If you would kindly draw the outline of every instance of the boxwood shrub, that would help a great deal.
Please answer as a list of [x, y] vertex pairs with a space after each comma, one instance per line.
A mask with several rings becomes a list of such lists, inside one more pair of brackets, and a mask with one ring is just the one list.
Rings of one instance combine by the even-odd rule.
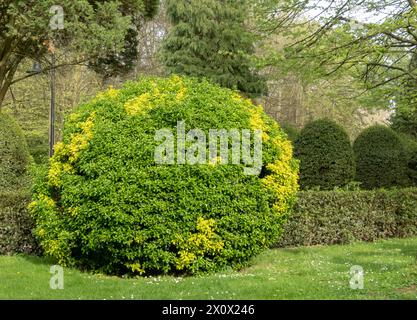
[[31, 160], [27, 144], [22, 131], [14, 119], [10, 116], [4, 113], [0, 112], [0, 191], [6, 191], [15, 190], [27, 186], [29, 181], [28, 178], [27, 170]]
[[345, 185], [354, 179], [355, 167], [354, 156], [348, 135], [344, 129], [332, 120], [326, 119], [320, 119], [309, 123], [302, 129], [300, 134], [295, 141], [294, 146], [295, 157], [300, 160], [300, 185], [302, 189], [307, 189], [318, 188], [326, 190]]
[[417, 236], [417, 188], [402, 188], [404, 189], [381, 190], [339, 191], [307, 191], [299, 192], [297, 203], [291, 216], [285, 226], [285, 232], [279, 242], [279, 246], [300, 246], [342, 244], [357, 241], [371, 241], [382, 238]]
[[364, 130], [356, 139], [353, 146], [356, 163], [356, 180], [361, 182], [361, 187], [368, 189], [386, 187], [405, 186], [409, 185], [409, 179], [407, 175], [407, 155], [403, 143], [397, 133], [390, 128], [383, 125], [374, 125]]
[[[298, 163], [292, 159], [291, 144], [276, 122], [248, 100], [236, 93], [203, 80], [173, 76], [169, 78], [145, 78], [137, 82], [129, 82], [118, 90], [111, 88], [80, 108], [66, 120], [63, 142], [56, 145], [55, 152], [43, 182], [38, 183], [31, 208], [36, 221], [36, 234], [45, 252], [65, 265], [73, 265], [110, 274], [128, 274], [195, 273], [220, 269], [227, 266], [241, 267], [254, 255], [276, 242], [282, 230], [282, 225], [293, 203], [297, 189]], [[263, 167], [258, 175], [244, 175], [244, 164], [221, 164], [222, 159], [198, 165], [156, 164], [154, 158], [155, 147], [162, 142], [155, 141], [155, 131], [166, 127], [177, 138], [178, 121], [185, 121], [185, 132], [198, 127], [207, 135], [210, 129], [240, 129], [263, 130]]]
[[35, 239], [32, 234], [32, 230], [34, 227], [34, 221], [30, 216], [27, 208], [32, 197], [28, 191], [0, 191], [0, 255], [20, 253], [33, 254], [39, 253], [39, 248]]

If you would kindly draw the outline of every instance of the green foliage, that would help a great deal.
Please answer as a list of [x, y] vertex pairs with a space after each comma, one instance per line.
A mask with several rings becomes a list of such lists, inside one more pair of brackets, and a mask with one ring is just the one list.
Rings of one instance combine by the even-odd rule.
[[300, 130], [297, 128], [288, 123], [285, 123], [281, 124], [281, 126], [282, 130], [287, 134], [289, 140], [294, 143], [298, 137], [300, 133]]
[[[55, 154], [44, 177], [37, 178], [34, 201], [31, 206], [36, 222], [36, 233], [45, 252], [65, 265], [74, 265], [111, 274], [152, 274], [177, 272], [188, 273], [215, 270], [228, 266], [241, 267], [253, 256], [276, 241], [281, 232], [281, 226], [293, 204], [297, 186], [298, 163], [292, 159], [292, 146], [276, 123], [259, 108], [232, 91], [204, 81], [174, 76], [170, 78], [145, 78], [138, 82], [129, 82], [120, 90], [110, 89], [82, 106], [67, 119], [63, 142], [56, 145]], [[224, 164], [216, 162], [192, 165], [173, 165], [156, 164], [154, 158], [155, 148], [162, 143], [155, 141], [156, 130], [167, 128], [176, 136], [177, 123], [185, 120], [185, 132], [195, 128], [202, 129], [207, 136], [210, 129], [263, 129], [263, 169], [260, 175], [244, 175], [244, 164]]]
[[33, 226], [33, 221], [29, 217], [27, 207], [30, 200], [29, 188], [30, 180], [28, 172], [28, 168], [31, 160], [27, 144], [21, 129], [12, 117], [4, 113], [0, 113], [0, 254], [10, 254], [18, 252], [35, 253], [37, 249], [36, 243], [31, 233]]
[[300, 134], [294, 143], [295, 157], [300, 160], [300, 184], [303, 189], [319, 188], [322, 189], [331, 189], [345, 185], [353, 180], [355, 171], [354, 157], [349, 138], [344, 129], [336, 123], [328, 119], [321, 119], [308, 123], [302, 130]]
[[[415, 96], [413, 102], [409, 105], [398, 107], [395, 112], [392, 116], [390, 120], [391, 122], [391, 126], [395, 131], [410, 135], [417, 139], [417, 113], [416, 102], [417, 100]], [[415, 92], [415, 89], [412, 91]]]
[[103, 76], [103, 78], [110, 78], [113, 76], [118, 76], [126, 74], [131, 71], [134, 66], [138, 56], [138, 31], [132, 28], [127, 31], [124, 41], [124, 47], [122, 53], [114, 52], [110, 53], [103, 57], [99, 57], [91, 61], [88, 66], [97, 73]]
[[[130, 66], [129, 59], [135, 59], [126, 40], [132, 35], [128, 32], [134, 24], [136, 30], [144, 20], [154, 14], [157, 7], [157, 1], [140, 0], [130, 1], [63, 0], [58, 3], [53, 0], [31, 0], [25, 1], [12, 0], [0, 3], [0, 46], [2, 50], [0, 57], [0, 108], [7, 91], [12, 82], [16, 71], [20, 63], [26, 58], [39, 60], [57, 47], [64, 49], [69, 52], [68, 56], [73, 55], [73, 61], [101, 61], [103, 65], [103, 73], [115, 72], [123, 66]], [[50, 22], [54, 22], [57, 12], [50, 9], [59, 4], [63, 8], [64, 20], [62, 29], [56, 30], [50, 27]]]
[[399, 136], [391, 129], [382, 125], [374, 125], [364, 130], [356, 139], [353, 146], [356, 163], [356, 180], [362, 183], [361, 186], [368, 189], [384, 187], [403, 186], [408, 185], [406, 153], [402, 142]]
[[17, 124], [14, 119], [4, 113], [0, 113], [0, 191], [7, 190], [14, 190], [24, 186], [28, 183], [27, 169], [31, 159], [26, 141], [20, 128]]
[[408, 175], [412, 184], [415, 186], [417, 185], [417, 150], [414, 149], [414, 150], [409, 159], [408, 160]]
[[128, 15], [132, 17], [132, 24], [126, 32], [122, 50], [113, 49], [104, 56], [100, 56], [89, 63], [89, 66], [96, 72], [105, 78], [109, 78], [113, 76], [122, 75], [127, 73], [132, 70], [139, 56], [138, 47], [139, 46], [138, 35], [139, 31], [143, 24], [143, 20], [153, 18], [157, 13], [159, 5], [159, 0], [145, 0], [147, 1], [123, 2], [120, 9], [124, 16]]
[[259, 95], [267, 91], [265, 80], [253, 71], [253, 64], [251, 60], [254, 53], [254, 34], [248, 31], [245, 25], [248, 10], [248, 2], [244, 0], [228, 0], [224, 1], [216, 0], [168, 0], [167, 5], [167, 13], [173, 26], [163, 45], [161, 56], [162, 60], [170, 73], [200, 77], [204, 77], [225, 87], [237, 89], [250, 95]]
[[400, 137], [405, 150], [406, 155], [407, 171], [407, 175], [409, 179], [410, 185], [412, 185], [417, 186], [417, 139], [413, 136], [401, 133], [398, 133], [399, 137]]
[[27, 134], [26, 140], [28, 145], [29, 151], [34, 160], [37, 164], [45, 163], [48, 161], [49, 151], [49, 144], [48, 137], [43, 136], [32, 133], [33, 134]]
[[[265, 22], [265, 27], [273, 32], [280, 32], [291, 37], [284, 49], [285, 57], [289, 59], [286, 65], [290, 64], [310, 67], [311, 73], [320, 72], [323, 77], [331, 76], [352, 75], [357, 79], [361, 79], [370, 91], [375, 91], [380, 98], [385, 98], [385, 106], [389, 106], [389, 101], [394, 100], [398, 102], [404, 93], [403, 88], [407, 86], [408, 91], [415, 92], [417, 55], [414, 49], [415, 41], [414, 29], [417, 24], [417, 1], [385, 0], [376, 0], [358, 1], [354, 0], [340, 1], [325, 0], [318, 4], [316, 0], [304, 1], [280, 1], [273, 12], [282, 12], [275, 18]], [[317, 10], [319, 5], [321, 12], [306, 25], [305, 17], [312, 10]]]
[[403, 237], [417, 236], [417, 188], [412, 188], [404, 189], [360, 191], [317, 191], [299, 192], [297, 203], [291, 216], [286, 223], [284, 235], [280, 241], [279, 246], [300, 246], [340, 244], [356, 241], [373, 241], [380, 238]]
[[30, 194], [26, 191], [0, 191], [0, 255], [18, 253], [34, 254], [39, 252], [38, 246], [32, 234], [32, 230], [34, 227], [33, 219], [30, 218], [27, 207], [30, 201]]

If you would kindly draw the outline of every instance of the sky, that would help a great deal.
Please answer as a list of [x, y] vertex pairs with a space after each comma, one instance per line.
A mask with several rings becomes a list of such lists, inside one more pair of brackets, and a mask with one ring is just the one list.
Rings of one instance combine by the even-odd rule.
[[[363, 23], [375, 23], [380, 22], [386, 18], [396, 8], [390, 7], [384, 8], [382, 12], [376, 13], [375, 11], [371, 12], [367, 12], [367, 10], [363, 7], [359, 9], [359, 5], [356, 10], [352, 10], [345, 14], [344, 13], [344, 17], [353, 19]], [[318, 0], [312, 0], [310, 2], [313, 8], [307, 11], [305, 15], [310, 18], [316, 18], [316, 19], [328, 17], [334, 13], [334, 9], [323, 13], [323, 8], [327, 8], [330, 1]], [[339, 0], [335, 1], [335, 6], [340, 7], [340, 4], [345, 1]], [[373, 0], [369, 2], [374, 2]]]

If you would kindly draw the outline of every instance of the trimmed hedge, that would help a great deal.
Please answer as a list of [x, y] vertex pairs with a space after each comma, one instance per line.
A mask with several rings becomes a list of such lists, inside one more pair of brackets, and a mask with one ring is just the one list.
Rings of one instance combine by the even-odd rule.
[[22, 131], [14, 119], [8, 115], [0, 112], [0, 192], [5, 191], [16, 190], [27, 185], [29, 180], [28, 179], [27, 169], [31, 159], [26, 141]]
[[35, 240], [32, 234], [32, 230], [34, 227], [34, 223], [30, 216], [27, 208], [32, 196], [27, 192], [0, 192], [0, 254], [9, 254], [20, 253], [35, 254], [39, 252], [39, 249]]
[[346, 191], [311, 191], [299, 192], [298, 200], [293, 213], [287, 221], [284, 234], [279, 242], [279, 246], [300, 246], [342, 244], [357, 241], [371, 241], [382, 238], [417, 236], [417, 188], [403, 188], [405, 189]]
[[[282, 225], [294, 202], [297, 189], [298, 163], [292, 157], [292, 146], [276, 122], [250, 101], [240, 96], [237, 92], [214, 85], [204, 80], [175, 76], [168, 78], [144, 78], [137, 82], [128, 82], [120, 90], [110, 89], [80, 107], [66, 121], [63, 142], [57, 144], [45, 180], [37, 185], [32, 208], [36, 223], [36, 234], [46, 254], [55, 258], [60, 264], [71, 265], [111, 274], [129, 274], [194, 273], [217, 270], [226, 267], [242, 267], [253, 256], [276, 242], [282, 232]], [[197, 152], [204, 160], [194, 165], [176, 164], [179, 154], [172, 148], [173, 162], [169, 164], [155, 162], [155, 149], [163, 142], [154, 133], [163, 128], [175, 139], [198, 127], [202, 136], [208, 136], [211, 129], [262, 130], [262, 161], [255, 175], [245, 175], [246, 165], [240, 161], [234, 163], [218, 157], [208, 162], [208, 144], [204, 141], [201, 148], [205, 154]], [[189, 149], [186, 157], [195, 156], [195, 149]], [[189, 135], [187, 139], [187, 147], [195, 145]]]
[[397, 133], [390, 128], [383, 125], [374, 125], [364, 130], [356, 139], [353, 146], [356, 163], [356, 180], [361, 182], [361, 187], [367, 189], [402, 186], [409, 186], [409, 179], [407, 175], [407, 155], [403, 143]]
[[344, 186], [353, 180], [355, 172], [355, 165], [353, 151], [350, 142], [349, 136], [343, 128], [333, 121], [328, 119], [321, 119], [309, 123], [302, 129], [300, 134], [294, 144], [294, 157], [300, 160], [300, 185], [303, 190], [308, 189], [319, 188], [325, 190], [329, 190], [335, 187], [340, 187]]

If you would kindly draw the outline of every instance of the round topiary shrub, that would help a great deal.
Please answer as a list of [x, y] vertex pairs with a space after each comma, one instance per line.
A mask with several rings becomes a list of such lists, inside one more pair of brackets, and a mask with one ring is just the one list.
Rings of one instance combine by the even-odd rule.
[[300, 160], [300, 185], [302, 189], [320, 188], [326, 190], [345, 185], [353, 180], [355, 172], [355, 165], [353, 153], [349, 138], [345, 130], [332, 120], [324, 119], [320, 119], [309, 123], [302, 129], [299, 136], [294, 143], [294, 149], [295, 157]]
[[356, 162], [356, 179], [361, 182], [361, 186], [367, 189], [398, 186], [403, 186], [408, 184], [406, 154], [403, 143], [398, 135], [391, 128], [381, 125], [374, 125], [362, 131], [355, 141], [353, 146]]
[[[66, 122], [63, 142], [57, 144], [44, 183], [38, 184], [31, 208], [37, 224], [36, 233], [45, 252], [63, 264], [113, 274], [128, 274], [193, 273], [216, 270], [227, 266], [241, 267], [254, 255], [277, 241], [288, 211], [292, 205], [297, 188], [298, 162], [292, 159], [291, 145], [276, 123], [259, 108], [230, 90], [196, 79], [174, 76], [170, 78], [146, 78], [138, 82], [127, 82], [121, 90], [110, 89], [80, 107]], [[225, 129], [226, 152], [220, 158], [217, 154], [216, 139], [211, 139], [214, 130]], [[249, 146], [252, 152], [239, 160], [247, 132], [252, 132]], [[251, 164], [251, 154], [262, 155], [262, 160]], [[229, 147], [239, 147], [240, 136], [242, 140], [242, 149]]]
[[28, 182], [27, 175], [27, 169], [30, 162], [30, 155], [26, 141], [20, 128], [13, 118], [3, 113], [0, 113], [0, 191], [6, 191], [15, 190], [25, 186]]

